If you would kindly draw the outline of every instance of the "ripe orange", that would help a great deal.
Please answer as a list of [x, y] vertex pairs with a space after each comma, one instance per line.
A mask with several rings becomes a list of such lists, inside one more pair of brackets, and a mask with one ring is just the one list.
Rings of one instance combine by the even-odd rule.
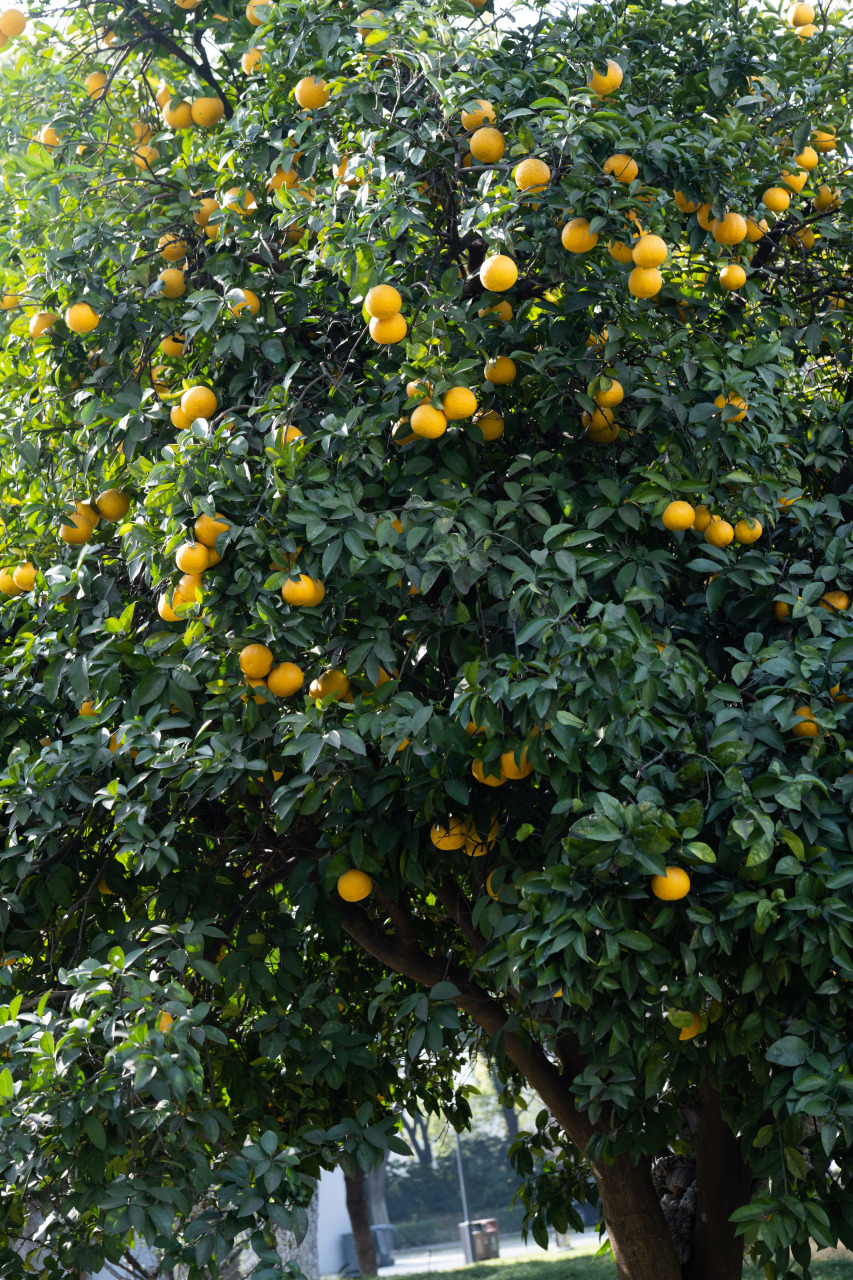
[[160, 348], [164, 355], [173, 358], [179, 358], [183, 355], [185, 347], [185, 338], [181, 334], [173, 333], [163, 338], [160, 343]]
[[285, 662], [274, 666], [267, 676], [267, 686], [276, 697], [287, 697], [298, 691], [304, 685], [304, 673], [295, 663]]
[[714, 400], [715, 406], [722, 411], [723, 421], [732, 422], [739, 422], [745, 418], [748, 407], [747, 403], [740, 397], [734, 394], [724, 395], [719, 393]]
[[435, 821], [430, 830], [430, 839], [434, 846], [442, 850], [456, 850], [465, 846], [467, 835], [467, 823], [462, 819], [451, 817], [444, 821]]
[[734, 538], [734, 529], [732, 524], [713, 514], [704, 535], [706, 542], [713, 546], [721, 548], [730, 544]]
[[196, 539], [210, 549], [214, 547], [217, 538], [220, 534], [229, 530], [231, 526], [218, 511], [215, 519], [204, 513], [195, 520], [194, 529]]
[[373, 887], [373, 882], [367, 874], [357, 869], [353, 868], [344, 873], [338, 878], [337, 889], [341, 898], [348, 902], [358, 902], [369, 896]]
[[97, 102], [106, 96], [102, 91], [107, 82], [107, 77], [103, 71], [95, 71], [86, 76], [84, 83], [86, 88], [87, 95]]
[[460, 116], [463, 127], [466, 131], [471, 131], [485, 124], [495, 124], [497, 117], [492, 103], [484, 99], [472, 99], [477, 105], [472, 111], [463, 109]]
[[721, 270], [719, 274], [719, 282], [722, 288], [727, 291], [733, 292], [743, 287], [747, 278], [745, 270], [738, 264], [734, 263], [730, 263]]
[[637, 177], [639, 170], [636, 161], [628, 155], [621, 153], [617, 153], [609, 157], [604, 163], [603, 172], [614, 177], [619, 183], [629, 184]]
[[375, 286], [369, 290], [364, 301], [364, 307], [370, 317], [375, 319], [386, 320], [391, 318], [401, 311], [402, 303], [402, 298], [398, 290], [390, 285], [384, 284]]
[[513, 312], [512, 307], [508, 300], [503, 299], [494, 306], [480, 309], [477, 314], [478, 318], [482, 319], [488, 316], [495, 315], [503, 322], [509, 322], [513, 317]]
[[525, 778], [533, 772], [534, 765], [528, 760], [528, 748], [526, 744], [522, 748], [517, 761], [515, 750], [504, 751], [500, 757], [500, 766], [502, 777], [511, 780], [520, 780]]
[[312, 607], [320, 604], [326, 593], [322, 582], [306, 574], [301, 574], [296, 578], [290, 578], [281, 588], [282, 597], [285, 602], [295, 607]]
[[590, 232], [590, 222], [584, 218], [577, 217], [569, 220], [563, 227], [561, 233], [561, 241], [564, 248], [568, 251], [576, 253], [585, 253], [594, 248], [598, 241], [598, 232]]
[[657, 875], [652, 878], [651, 885], [652, 893], [658, 898], [665, 901], [673, 901], [678, 900], [686, 896], [690, 889], [690, 877], [682, 868], [668, 867], [664, 876]]
[[813, 738], [818, 736], [820, 731], [810, 707], [803, 705], [795, 709], [795, 714], [801, 718], [800, 723], [795, 723], [792, 727], [792, 733], [797, 737], [804, 737]]
[[266, 677], [272, 667], [274, 658], [271, 650], [265, 645], [258, 643], [253, 643], [243, 647], [239, 655], [238, 662], [241, 671], [248, 677], [257, 679]]
[[623, 81], [623, 72], [621, 66], [609, 58], [606, 63], [606, 70], [603, 75], [594, 69], [591, 78], [588, 83], [593, 92], [600, 96], [605, 96], [617, 90]]
[[158, 240], [158, 247], [163, 258], [171, 262], [175, 262], [185, 257], [187, 252], [187, 242], [173, 233], [166, 233]]
[[693, 1020], [688, 1026], [680, 1028], [679, 1037], [679, 1041], [686, 1041], [694, 1038], [702, 1029], [702, 1019], [697, 1015], [693, 1015]]
[[65, 314], [65, 321], [69, 329], [74, 333], [83, 334], [91, 332], [97, 327], [100, 318], [89, 303], [76, 303], [68, 307]]
[[673, 191], [673, 198], [676, 205], [681, 211], [687, 214], [695, 213], [699, 207], [699, 202], [692, 201], [680, 191]]
[[704, 533], [711, 521], [711, 514], [707, 506], [699, 504], [695, 509], [695, 513], [692, 527], [696, 532]]
[[23, 589], [15, 583], [13, 573], [7, 568], [3, 568], [0, 572], [0, 593], [10, 597], [15, 597], [23, 593]]
[[110, 522], [117, 521], [127, 514], [130, 506], [130, 495], [126, 492], [112, 488], [104, 491], [96, 498], [96, 505], [98, 512], [103, 519]]
[[261, 304], [260, 299], [253, 290], [245, 288], [241, 288], [235, 291], [240, 296], [230, 303], [230, 308], [231, 314], [236, 315], [247, 308], [253, 317], [257, 317], [260, 311]]
[[313, 110], [321, 108], [328, 102], [330, 91], [324, 80], [313, 77], [304, 77], [295, 85], [294, 95], [299, 106], [305, 110]]
[[763, 238], [769, 229], [766, 219], [762, 219], [758, 221], [752, 217], [746, 219], [747, 228], [746, 231], [746, 238], [749, 243], [756, 243]]
[[666, 243], [660, 236], [645, 234], [639, 237], [631, 251], [631, 256], [636, 266], [647, 269], [658, 267], [665, 261], [668, 250]]
[[436, 409], [431, 404], [419, 404], [410, 415], [410, 425], [413, 432], [423, 438], [434, 439], [445, 433], [447, 426], [447, 418], [443, 411]]
[[681, 500], [674, 500], [669, 503], [663, 512], [661, 518], [665, 528], [671, 531], [686, 530], [694, 524], [696, 513], [694, 507], [688, 502]]
[[454, 421], [470, 417], [477, 411], [477, 401], [475, 396], [469, 388], [462, 386], [457, 386], [449, 389], [442, 397], [442, 409], [447, 422]]
[[162, 283], [161, 296], [169, 300], [173, 300], [183, 295], [186, 291], [186, 283], [183, 271], [176, 268], [167, 268], [162, 271], [157, 279]]
[[839, 612], [846, 612], [850, 606], [850, 597], [846, 592], [838, 590], [833, 590], [824, 593], [819, 602], [819, 606], [832, 613]]
[[193, 123], [205, 128], [214, 126], [223, 119], [225, 112], [225, 105], [219, 97], [203, 96], [193, 100], [191, 107], [191, 117]]
[[507, 780], [500, 772], [500, 764], [493, 761], [489, 763], [489, 768], [490, 772], [485, 773], [483, 761], [479, 759], [474, 759], [472, 763], [472, 773], [475, 778], [482, 783], [489, 786], [496, 787], [501, 785]]
[[746, 545], [754, 543], [762, 536], [763, 528], [761, 522], [754, 517], [749, 517], [738, 520], [734, 527], [734, 536], [741, 544]]
[[484, 288], [491, 292], [504, 292], [510, 288], [516, 283], [518, 276], [518, 270], [515, 262], [511, 257], [501, 254], [496, 254], [486, 258], [481, 266], [479, 274], [480, 280]]
[[372, 318], [369, 324], [370, 337], [377, 343], [381, 345], [392, 345], [401, 341], [406, 335], [408, 328], [407, 322], [401, 313], [397, 313], [386, 319]]
[[28, 560], [19, 565], [13, 572], [11, 576], [14, 583], [20, 590], [21, 592], [26, 593], [32, 590], [34, 586], [37, 572], [33, 562]]
[[210, 388], [199, 385], [194, 385], [187, 389], [181, 396], [180, 405], [182, 412], [192, 421], [201, 418], [210, 419], [217, 410], [217, 399], [215, 394]]
[[24, 14], [20, 11], [16, 9], [6, 9], [0, 16], [0, 31], [6, 38], [14, 38], [22, 34], [25, 29], [27, 24], [27, 20]]
[[170, 100], [163, 105], [162, 116], [164, 123], [173, 130], [178, 130], [192, 127], [193, 122], [191, 106], [187, 101], [181, 100], [172, 105]]
[[517, 372], [516, 364], [510, 357], [498, 356], [493, 360], [488, 360], [484, 370], [484, 378], [495, 385], [507, 385], [515, 380]]
[[788, 208], [790, 204], [790, 194], [784, 188], [774, 186], [766, 189], [763, 194], [762, 198], [762, 202], [771, 212], [780, 213], [784, 213]]
[[649, 268], [635, 267], [628, 276], [628, 289], [635, 297], [643, 299], [655, 296], [662, 289], [663, 280], [660, 271], [656, 268]]
[[477, 129], [471, 136], [469, 140], [469, 146], [472, 157], [480, 163], [485, 164], [497, 163], [504, 155], [506, 148], [506, 140], [503, 134], [496, 128], [489, 126], [484, 126]]
[[186, 542], [179, 546], [175, 554], [175, 561], [177, 566], [182, 572], [192, 574], [201, 573], [210, 566], [209, 549], [204, 544], [197, 542]]
[[620, 383], [616, 379], [611, 379], [611, 384], [609, 388], [596, 391], [593, 397], [594, 401], [599, 407], [606, 408], [611, 408], [619, 405], [622, 401], [624, 397], [624, 391]]
[[93, 525], [83, 516], [76, 511], [62, 523], [59, 531], [61, 539], [70, 545], [79, 545], [90, 541], [93, 533]]
[[720, 244], [729, 246], [741, 243], [747, 235], [747, 220], [738, 213], [728, 211], [722, 219], [714, 219], [711, 223], [711, 235]]
[[30, 335], [34, 338], [38, 337], [44, 333], [51, 331], [54, 325], [59, 318], [54, 312], [39, 312], [32, 316], [28, 326]]
[[519, 190], [537, 193], [544, 191], [551, 179], [551, 169], [543, 160], [531, 157], [518, 164], [513, 172], [513, 178]]
[[309, 696], [315, 700], [319, 700], [332, 696], [335, 701], [352, 702], [352, 691], [346, 674], [340, 669], [330, 668], [312, 681], [309, 687]]
[[504, 430], [504, 420], [502, 416], [494, 411], [489, 411], [480, 415], [475, 421], [475, 425], [479, 428], [483, 435], [485, 441], [490, 442], [500, 438]]

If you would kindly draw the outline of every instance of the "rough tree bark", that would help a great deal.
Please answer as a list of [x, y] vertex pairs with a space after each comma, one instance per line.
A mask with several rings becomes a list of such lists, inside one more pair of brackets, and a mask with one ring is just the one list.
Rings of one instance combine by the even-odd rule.
[[738, 1141], [723, 1117], [719, 1093], [706, 1081], [701, 1085], [695, 1110], [696, 1118], [695, 1136], [697, 1167], [697, 1210], [692, 1241], [692, 1255], [683, 1268], [684, 1280], [740, 1280], [743, 1266], [743, 1238], [735, 1235], [734, 1226], [728, 1221], [731, 1213], [749, 1200], [753, 1176], [742, 1158]]
[[357, 1261], [363, 1277], [377, 1275], [377, 1261], [371, 1228], [370, 1217], [365, 1187], [365, 1173], [359, 1168], [355, 1177], [345, 1175], [346, 1201], [352, 1229]]
[[[610, 1166], [598, 1160], [591, 1163], [620, 1280], [682, 1280], [682, 1271], [652, 1182], [648, 1160], [633, 1166], [627, 1156], [618, 1157]], [[415, 921], [404, 903], [377, 895], [395, 931], [390, 933], [377, 926], [362, 908], [341, 902], [338, 907], [345, 931], [363, 948], [390, 969], [428, 987], [450, 978], [461, 992], [455, 1003], [490, 1036], [502, 1031], [508, 1019], [508, 1010], [496, 999], [470, 979], [464, 970], [448, 968], [445, 957], [434, 957], [423, 951], [418, 942]], [[512, 1033], [504, 1032], [505, 1052], [574, 1143], [584, 1152], [595, 1131], [608, 1125], [606, 1116], [596, 1126], [576, 1107], [571, 1094], [571, 1081], [581, 1068], [573, 1038], [564, 1036], [558, 1046], [559, 1065], [551, 1060], [537, 1041], [523, 1042]], [[447, 885], [438, 895], [450, 916], [477, 951], [484, 944], [455, 885]]]

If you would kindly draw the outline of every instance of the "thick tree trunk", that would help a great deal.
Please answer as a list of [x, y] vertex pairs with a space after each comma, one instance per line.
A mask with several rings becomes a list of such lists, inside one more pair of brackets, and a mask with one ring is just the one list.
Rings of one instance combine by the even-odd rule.
[[391, 1221], [386, 1201], [387, 1163], [387, 1155], [382, 1163], [364, 1177], [369, 1208], [371, 1224], [375, 1225], [390, 1224]]
[[359, 1168], [355, 1177], [345, 1176], [346, 1202], [353, 1234], [357, 1261], [363, 1277], [375, 1276], [378, 1270], [367, 1198], [365, 1190], [365, 1175], [363, 1170]]
[[[583, 1061], [573, 1036], [561, 1036], [557, 1045], [559, 1065], [550, 1058], [540, 1043], [504, 1030], [509, 1014], [503, 1004], [470, 978], [464, 970], [448, 967], [445, 957], [434, 957], [420, 949], [414, 920], [404, 902], [381, 899], [395, 931], [392, 935], [378, 926], [363, 909], [343, 902], [338, 905], [344, 930], [369, 953], [393, 970], [429, 987], [449, 978], [459, 988], [458, 1006], [490, 1036], [502, 1035], [505, 1053], [530, 1084], [575, 1145], [584, 1153], [597, 1128], [575, 1104], [570, 1089], [571, 1080], [583, 1069]], [[647, 1159], [635, 1167], [625, 1155], [608, 1165], [598, 1161], [591, 1166], [602, 1200], [605, 1220], [620, 1280], [682, 1280], [682, 1271], [652, 1182]], [[439, 895], [451, 918], [476, 947], [478, 938], [465, 902], [454, 895], [454, 886], [446, 886]]]
[[700, 1088], [696, 1112], [697, 1121], [694, 1134], [697, 1159], [697, 1211], [692, 1240], [692, 1255], [683, 1268], [684, 1280], [740, 1280], [743, 1268], [743, 1238], [735, 1235], [734, 1225], [729, 1222], [730, 1214], [749, 1201], [752, 1182], [751, 1172], [741, 1157], [740, 1144], [723, 1117], [719, 1094], [706, 1080]]

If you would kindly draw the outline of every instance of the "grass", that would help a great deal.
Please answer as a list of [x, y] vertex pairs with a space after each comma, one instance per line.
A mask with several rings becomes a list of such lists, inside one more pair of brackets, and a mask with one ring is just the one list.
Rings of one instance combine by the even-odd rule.
[[[496, 1260], [450, 1270], [417, 1273], [405, 1276], [405, 1280], [476, 1280], [554, 1280], [556, 1274], [552, 1269], [555, 1263], [560, 1267], [560, 1280], [616, 1280], [616, 1268], [611, 1260], [592, 1256], [598, 1246], [596, 1241], [578, 1241], [578, 1248], [571, 1251], [550, 1249], [544, 1258]], [[817, 1257], [812, 1264], [813, 1280], [853, 1280], [853, 1254]], [[748, 1266], [744, 1271], [744, 1280], [763, 1280], [762, 1273]]]

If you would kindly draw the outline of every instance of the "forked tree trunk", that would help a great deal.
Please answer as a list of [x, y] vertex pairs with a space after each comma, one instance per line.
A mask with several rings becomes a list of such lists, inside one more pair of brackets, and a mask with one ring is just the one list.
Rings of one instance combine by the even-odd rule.
[[752, 1174], [742, 1159], [739, 1143], [724, 1119], [717, 1091], [706, 1081], [701, 1085], [696, 1110], [697, 1122], [694, 1136], [696, 1144], [698, 1201], [692, 1243], [692, 1255], [683, 1268], [684, 1280], [740, 1280], [743, 1268], [743, 1238], [735, 1235], [734, 1225], [729, 1222], [730, 1214], [750, 1200]]
[[355, 1177], [345, 1176], [346, 1202], [353, 1234], [356, 1256], [362, 1277], [375, 1276], [378, 1270], [365, 1185], [364, 1171], [359, 1168]]

